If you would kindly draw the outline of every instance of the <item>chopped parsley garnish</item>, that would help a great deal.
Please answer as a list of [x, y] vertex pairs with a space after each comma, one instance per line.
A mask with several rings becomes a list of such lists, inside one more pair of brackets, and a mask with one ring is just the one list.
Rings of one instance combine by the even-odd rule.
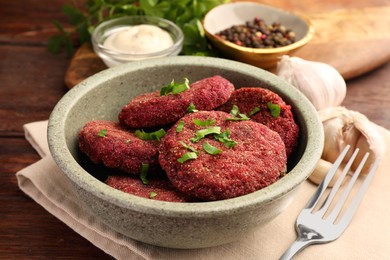
[[205, 121], [197, 119], [193, 119], [194, 124], [198, 126], [210, 126], [215, 124], [216, 122], [216, 120], [214, 119], [205, 120]]
[[160, 95], [162, 96], [170, 94], [178, 94], [187, 90], [190, 88], [189, 84], [189, 80], [186, 78], [184, 78], [184, 83], [175, 83], [173, 79], [171, 82], [171, 83], [164, 87], [160, 90]]
[[193, 103], [191, 102], [186, 111], [187, 113], [198, 112], [198, 111]]
[[197, 153], [197, 150], [194, 148], [186, 144], [182, 141], [180, 141], [180, 144], [185, 148], [193, 152]]
[[239, 112], [239, 109], [237, 105], [233, 105], [232, 110], [231, 108], [230, 115], [234, 116], [232, 117], [234, 118], [226, 118], [227, 121], [237, 121], [250, 120], [250, 118], [246, 115], [242, 113]]
[[250, 111], [249, 116], [251, 116], [259, 112], [260, 111], [260, 107], [255, 107]]
[[237, 114], [240, 116], [238, 117], [226, 118], [227, 121], [241, 121], [250, 120], [250, 118], [246, 115], [241, 113]]
[[222, 152], [222, 150], [221, 150], [216, 147], [212, 145], [207, 142], [202, 145], [202, 146], [205, 151], [209, 154], [214, 155], [216, 155]]
[[237, 105], [233, 105], [232, 110], [231, 108], [230, 114], [233, 116], [237, 116], [238, 112], [239, 114], [239, 109]]
[[196, 152], [188, 152], [184, 154], [183, 155], [183, 156], [176, 160], [180, 163], [183, 163], [187, 161], [188, 160], [190, 160], [198, 158], [198, 156]]
[[275, 118], [276, 118], [280, 115], [281, 109], [281, 107], [277, 104], [271, 103], [273, 102], [268, 102], [267, 105], [270, 111], [272, 116]]
[[231, 148], [233, 147], [238, 143], [228, 137], [230, 136], [230, 130], [228, 129], [226, 129], [225, 132], [222, 132], [218, 134], [214, 134], [214, 138], [219, 141], [223, 143], [226, 147]]
[[220, 134], [221, 132], [221, 127], [217, 126], [213, 127], [203, 129], [196, 131], [196, 137], [189, 139], [193, 142], [197, 142], [206, 136], [212, 134]]
[[162, 127], [161, 129], [153, 132], [148, 133], [141, 129], [142, 130], [136, 130], [134, 134], [139, 138], [143, 140], [160, 140], [161, 138], [165, 136], [166, 132]]
[[149, 168], [149, 164], [145, 163], [142, 163], [141, 169], [140, 178], [144, 185], [150, 184], [149, 183], [149, 179], [148, 181], [147, 176]]
[[183, 130], [184, 124], [184, 122], [182, 121], [180, 121], [177, 126], [176, 128], [176, 132], [179, 133]]
[[149, 194], [149, 198], [153, 198], [157, 196], [157, 193], [153, 191], [152, 190]]
[[101, 129], [103, 130], [99, 131], [97, 135], [102, 138], [104, 138], [106, 136], [107, 132], [107, 130], [105, 129]]

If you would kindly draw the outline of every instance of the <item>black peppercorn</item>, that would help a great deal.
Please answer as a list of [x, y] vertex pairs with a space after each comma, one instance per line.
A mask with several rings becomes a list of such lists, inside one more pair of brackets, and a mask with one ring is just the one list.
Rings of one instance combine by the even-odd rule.
[[285, 46], [294, 43], [296, 39], [296, 34], [292, 30], [287, 28], [279, 22], [275, 22], [270, 25], [267, 25], [266, 22], [259, 17], [255, 17], [253, 20], [245, 22], [245, 24], [239, 25], [235, 25], [228, 28], [217, 33], [216, 35], [222, 39], [232, 42], [240, 46], [254, 48], [273, 48]]

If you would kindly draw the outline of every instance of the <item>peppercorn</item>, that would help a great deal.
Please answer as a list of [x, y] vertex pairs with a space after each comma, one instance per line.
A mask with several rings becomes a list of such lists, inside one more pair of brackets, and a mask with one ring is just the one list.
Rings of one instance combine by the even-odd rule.
[[240, 46], [252, 48], [275, 48], [285, 46], [294, 43], [296, 40], [296, 34], [292, 30], [287, 28], [279, 22], [274, 22], [269, 25], [264, 20], [259, 17], [255, 17], [252, 21], [247, 21], [243, 24], [239, 25], [234, 25], [228, 28], [217, 33], [216, 35], [222, 39], [227, 41], [232, 42]]

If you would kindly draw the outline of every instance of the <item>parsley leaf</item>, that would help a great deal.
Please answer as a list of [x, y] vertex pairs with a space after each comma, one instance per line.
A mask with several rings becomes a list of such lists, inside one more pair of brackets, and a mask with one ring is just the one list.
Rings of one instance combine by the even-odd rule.
[[149, 164], [145, 163], [142, 163], [141, 169], [140, 178], [144, 185], [148, 185], [149, 183], [149, 179], [148, 181], [147, 176], [149, 169]]
[[163, 137], [165, 136], [166, 132], [162, 127], [161, 129], [153, 132], [148, 133], [141, 129], [142, 130], [137, 130], [134, 132], [135, 136], [139, 138], [139, 139], [146, 140], [158, 140], [158, 141]]
[[189, 80], [186, 78], [184, 78], [184, 83], [175, 83], [173, 79], [171, 82], [171, 83], [161, 89], [160, 94], [162, 96], [170, 94], [178, 94], [187, 90], [190, 88], [189, 84]]
[[221, 150], [216, 147], [212, 145], [207, 142], [202, 145], [202, 146], [205, 151], [209, 154], [214, 155], [216, 155], [222, 152], [222, 150]]
[[191, 102], [189, 106], [186, 111], [187, 113], [198, 112], [198, 111], [193, 103]]
[[234, 116], [232, 117], [234, 118], [226, 118], [227, 121], [237, 121], [250, 120], [250, 118], [246, 115], [242, 113], [241, 114], [237, 105], [233, 105], [232, 110], [231, 108], [230, 115]]
[[214, 134], [214, 138], [219, 141], [223, 143], [226, 147], [230, 148], [234, 147], [237, 143], [237, 142], [231, 139], [230, 138], [230, 130], [228, 129], [226, 129], [225, 132], [222, 132], [218, 134]]
[[184, 155], [176, 160], [180, 163], [183, 163], [187, 161], [188, 160], [190, 160], [198, 158], [197, 153], [193, 152], [188, 152], [184, 154], [182, 154]]
[[149, 198], [153, 198], [157, 196], [158, 194], [156, 192], [152, 191], [149, 193]]
[[104, 138], [105, 137], [107, 133], [107, 129], [103, 129], [99, 131], [97, 135], [102, 138]]
[[176, 128], [176, 132], [179, 133], [183, 130], [184, 126], [184, 122], [183, 121], [179, 121], [181, 122], [178, 122], [178, 124]]
[[215, 124], [216, 122], [216, 120], [215, 119], [211, 119], [203, 121], [198, 119], [193, 119], [194, 124], [198, 126], [210, 126]]
[[268, 102], [267, 105], [270, 111], [272, 116], [275, 118], [279, 117], [279, 116], [281, 112], [281, 107], [277, 104], [271, 103], [273, 102]]
[[260, 107], [255, 107], [250, 111], [249, 116], [251, 116], [259, 112], [260, 111]]
[[197, 150], [194, 148], [186, 144], [182, 141], [180, 141], [180, 144], [187, 149], [193, 152], [197, 153]]
[[196, 137], [190, 139], [190, 141], [195, 142], [197, 142], [202, 139], [206, 136], [212, 134], [220, 134], [221, 132], [221, 127], [217, 126], [213, 127], [211, 127], [209, 128], [203, 129], [196, 131]]

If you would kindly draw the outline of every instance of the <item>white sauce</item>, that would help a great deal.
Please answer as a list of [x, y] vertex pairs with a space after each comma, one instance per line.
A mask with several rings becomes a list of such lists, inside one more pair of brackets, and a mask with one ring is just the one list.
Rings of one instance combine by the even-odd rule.
[[158, 27], [153, 25], [138, 25], [136, 26], [125, 26], [115, 30], [113, 33], [108, 36], [103, 45], [105, 48], [110, 49], [115, 51], [124, 52], [131, 54], [146, 54], [160, 51], [168, 48], [174, 44], [173, 40], [169, 33]]

